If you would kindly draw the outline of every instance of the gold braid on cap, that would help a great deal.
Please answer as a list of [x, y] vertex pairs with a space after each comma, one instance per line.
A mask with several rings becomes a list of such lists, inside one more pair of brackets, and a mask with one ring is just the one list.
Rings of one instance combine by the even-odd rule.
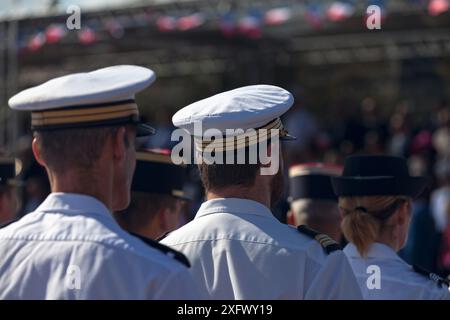
[[31, 123], [33, 129], [37, 129], [49, 127], [61, 127], [73, 125], [80, 125], [92, 123], [99, 123], [117, 120], [118, 119], [128, 119], [132, 118], [139, 119], [139, 113], [137, 104], [132, 100], [91, 105], [76, 106], [72, 107], [60, 108], [52, 110], [36, 111], [32, 111], [32, 118]]
[[247, 132], [233, 136], [224, 137], [217, 139], [206, 137], [194, 137], [196, 148], [199, 151], [203, 152], [207, 151], [211, 152], [212, 151], [221, 152], [229, 150], [234, 150], [256, 144], [260, 142], [268, 140], [271, 136], [271, 130], [278, 130], [279, 137], [284, 137], [288, 135], [288, 131], [284, 127], [279, 117], [264, 126], [254, 129], [249, 129]]

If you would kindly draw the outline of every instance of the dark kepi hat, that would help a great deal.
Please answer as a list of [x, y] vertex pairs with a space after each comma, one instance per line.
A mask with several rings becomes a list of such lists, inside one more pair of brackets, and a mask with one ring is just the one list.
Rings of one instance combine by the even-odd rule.
[[340, 197], [349, 196], [377, 196], [389, 195], [406, 196], [414, 198], [420, 195], [426, 186], [427, 180], [425, 177], [416, 177], [410, 176], [406, 159], [400, 157], [388, 156], [357, 155], [348, 157], [345, 161], [343, 175], [340, 177], [331, 177], [332, 183], [335, 194]]
[[186, 178], [186, 167], [182, 165], [177, 165], [172, 162], [170, 154], [170, 150], [163, 150], [147, 149], [147, 150], [136, 152], [136, 167], [132, 183], [131, 191], [138, 192], [169, 195], [186, 200], [192, 200], [184, 193], [183, 188]]
[[294, 201], [300, 199], [337, 200], [337, 197], [334, 193], [331, 183], [331, 177], [341, 175], [342, 171], [342, 167], [334, 164], [318, 163], [305, 163], [291, 166], [289, 169], [289, 200]]
[[18, 171], [20, 171], [21, 163], [20, 161], [12, 158], [1, 158], [0, 161], [0, 185], [4, 185], [2, 186], [8, 185], [13, 186], [18, 185], [18, 180], [15, 179], [17, 175]]

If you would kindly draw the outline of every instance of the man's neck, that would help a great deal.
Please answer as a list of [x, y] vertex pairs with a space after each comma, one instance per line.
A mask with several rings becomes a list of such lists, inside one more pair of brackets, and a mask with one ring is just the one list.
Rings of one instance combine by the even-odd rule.
[[108, 177], [104, 177], [94, 170], [90, 171], [77, 171], [67, 172], [63, 174], [57, 174], [48, 172], [51, 186], [51, 191], [56, 192], [73, 193], [87, 195], [95, 198], [101, 201], [112, 213], [112, 183]]
[[207, 195], [207, 200], [217, 199], [218, 198], [236, 198], [252, 200], [260, 203], [269, 208], [271, 207], [271, 203], [270, 190], [262, 190], [265, 188], [259, 187], [254, 186], [248, 187], [235, 186], [218, 189], [214, 189], [208, 190]]

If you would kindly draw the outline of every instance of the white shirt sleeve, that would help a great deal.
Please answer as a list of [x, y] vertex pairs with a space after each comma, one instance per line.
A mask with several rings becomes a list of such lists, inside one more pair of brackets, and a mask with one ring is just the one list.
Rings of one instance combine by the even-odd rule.
[[321, 300], [325, 299], [356, 300], [364, 299], [363, 298], [360, 288], [352, 269], [346, 257], [342, 251], [338, 251], [330, 254], [322, 268], [318, 271], [305, 295], [305, 299]]

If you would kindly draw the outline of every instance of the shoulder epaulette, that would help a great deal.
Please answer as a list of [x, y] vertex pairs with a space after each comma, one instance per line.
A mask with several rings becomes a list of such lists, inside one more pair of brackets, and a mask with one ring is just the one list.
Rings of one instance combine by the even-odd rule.
[[305, 225], [301, 225], [297, 227], [297, 229], [300, 233], [304, 234], [314, 239], [319, 242], [322, 247], [323, 247], [327, 254], [329, 254], [335, 251], [341, 250], [341, 248], [339, 244], [327, 235], [311, 229]]
[[414, 271], [427, 277], [432, 280], [437, 284], [442, 287], [443, 285], [447, 285], [445, 286], [450, 287], [450, 283], [449, 279], [444, 278], [435, 273], [430, 272], [420, 266], [414, 265], [413, 266]]
[[191, 266], [189, 261], [186, 256], [182, 253], [171, 248], [156, 241], [142, 236], [134, 233], [130, 234], [138, 238], [148, 245], [163, 252], [166, 255], [171, 257], [185, 265], [186, 267], [190, 268]]

